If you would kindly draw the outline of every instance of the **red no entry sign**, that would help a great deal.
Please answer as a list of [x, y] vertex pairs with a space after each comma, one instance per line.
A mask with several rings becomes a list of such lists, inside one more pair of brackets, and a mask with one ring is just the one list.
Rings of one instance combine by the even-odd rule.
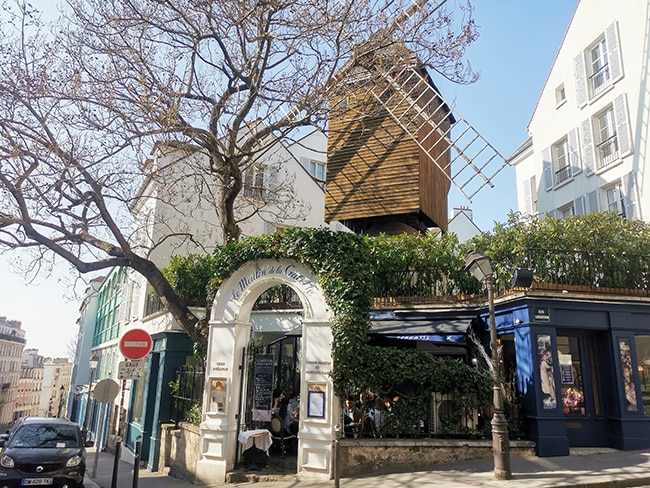
[[146, 331], [142, 329], [131, 329], [124, 334], [120, 340], [120, 350], [126, 359], [133, 360], [138, 360], [144, 358], [150, 351], [152, 347], [152, 340], [150, 334]]

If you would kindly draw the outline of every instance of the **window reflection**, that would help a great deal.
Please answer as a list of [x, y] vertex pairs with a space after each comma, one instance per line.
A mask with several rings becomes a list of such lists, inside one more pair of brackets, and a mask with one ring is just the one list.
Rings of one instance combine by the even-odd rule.
[[585, 409], [584, 388], [578, 338], [574, 337], [558, 336], [558, 359], [561, 382], [562, 404], [563, 412], [568, 415], [585, 415]]
[[643, 404], [643, 412], [645, 416], [650, 416], [650, 336], [636, 336], [635, 339], [636, 351], [636, 355], [638, 363], [637, 368]]

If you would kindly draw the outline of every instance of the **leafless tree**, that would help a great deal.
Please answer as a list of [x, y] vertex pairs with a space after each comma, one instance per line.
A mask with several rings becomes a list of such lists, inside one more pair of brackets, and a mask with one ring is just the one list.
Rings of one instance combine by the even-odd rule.
[[380, 32], [407, 45], [427, 67], [456, 82], [471, 82], [475, 75], [463, 59], [465, 47], [477, 37], [469, 3], [415, 0], [69, 0], [61, 7], [62, 17], [48, 27], [25, 0], [16, 0], [12, 6], [3, 6], [0, 48], [0, 250], [31, 248], [41, 260], [52, 262], [52, 256], [65, 259], [81, 274], [116, 266], [127, 266], [145, 276], [173, 315], [194, 340], [202, 340], [205, 322], [189, 311], [145, 252], [134, 247], [132, 210], [147, 175], [144, 164], [156, 144], [202, 154], [207, 188], [219, 187], [212, 195], [224, 239], [237, 239], [240, 235], [236, 202], [242, 190], [245, 170], [280, 140], [286, 140], [307, 126], [326, 129], [329, 94], [341, 69], [355, 60], [355, 49]]

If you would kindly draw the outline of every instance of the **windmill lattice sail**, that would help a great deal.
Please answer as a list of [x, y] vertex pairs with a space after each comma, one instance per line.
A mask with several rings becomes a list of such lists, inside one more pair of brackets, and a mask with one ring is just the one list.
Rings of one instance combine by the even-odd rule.
[[[366, 84], [367, 94], [371, 95], [412, 140], [428, 155], [432, 163], [437, 165], [443, 174], [447, 175], [453, 185], [470, 201], [485, 186], [493, 186], [492, 179], [508, 164], [503, 156], [466, 120], [462, 117], [448, 104], [430, 81], [413, 65], [387, 69], [380, 65], [374, 65], [371, 79]], [[429, 140], [432, 134], [437, 133], [436, 142], [431, 148], [423, 144], [422, 140]], [[447, 128], [443, 127], [442, 122], [450, 113], [453, 117], [453, 123]], [[441, 158], [446, 152], [450, 152], [448, 158]]]

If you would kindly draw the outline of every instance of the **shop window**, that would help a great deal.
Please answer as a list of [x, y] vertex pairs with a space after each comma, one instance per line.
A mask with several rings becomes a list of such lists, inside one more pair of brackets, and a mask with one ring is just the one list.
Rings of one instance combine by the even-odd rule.
[[631, 353], [630, 340], [627, 338], [618, 338], [619, 350], [623, 379], [625, 397], [626, 409], [629, 412], [638, 412], [638, 407], [636, 387], [634, 381], [633, 363]]
[[636, 354], [638, 363], [637, 367], [643, 404], [643, 412], [645, 416], [650, 416], [650, 336], [635, 336], [636, 350]]
[[558, 350], [558, 359], [561, 382], [562, 406], [563, 412], [568, 415], [585, 415], [584, 384], [582, 374], [582, 367], [579, 346], [579, 342], [577, 337], [557, 336]]

